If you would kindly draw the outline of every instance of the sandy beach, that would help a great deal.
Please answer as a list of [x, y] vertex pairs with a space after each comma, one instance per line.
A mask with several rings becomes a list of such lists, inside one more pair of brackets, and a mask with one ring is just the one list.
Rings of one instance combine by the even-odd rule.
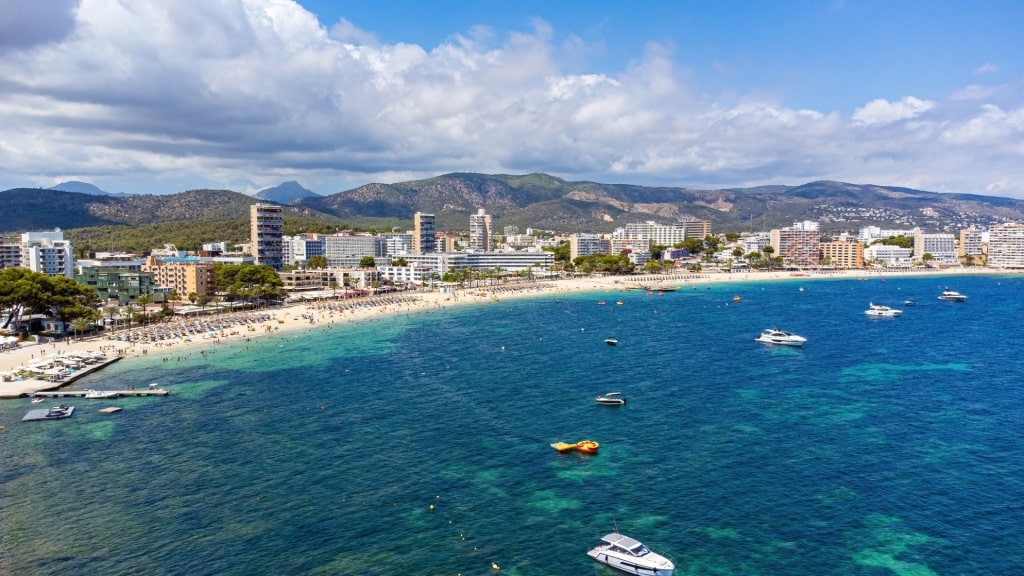
[[390, 315], [459, 306], [487, 305], [512, 298], [537, 297], [575, 292], [641, 289], [648, 286], [670, 286], [674, 288], [738, 282], [833, 279], [883, 278], [916, 275], [950, 276], [960, 274], [1007, 274], [1003, 272], [975, 267], [943, 270], [916, 270], [901, 272], [849, 271], [807, 274], [780, 271], [732, 273], [679, 273], [668, 275], [642, 275], [525, 282], [461, 289], [456, 292], [413, 291], [357, 298], [307, 301], [276, 308], [236, 312], [186, 319], [177, 319], [86, 338], [41, 343], [22, 342], [0, 352], [0, 375], [8, 375], [0, 383], [0, 399], [29, 396], [37, 392], [76, 386], [74, 382], [50, 381], [46, 375], [38, 372], [35, 376], [25, 370], [45, 364], [60, 367], [54, 361], [75, 354], [102, 352], [109, 358], [128, 358], [150, 356], [166, 357], [188, 353], [189, 349], [211, 346], [238, 339], [252, 339], [324, 325], [340, 325]]

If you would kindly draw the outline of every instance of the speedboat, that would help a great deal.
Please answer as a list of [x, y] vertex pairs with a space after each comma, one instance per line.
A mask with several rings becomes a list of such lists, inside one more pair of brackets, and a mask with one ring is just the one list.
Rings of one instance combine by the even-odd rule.
[[601, 539], [604, 543], [588, 551], [587, 555], [596, 561], [607, 565], [627, 574], [650, 576], [672, 576], [674, 569], [674, 565], [672, 561], [665, 557], [652, 551], [640, 542], [634, 539], [616, 532], [608, 534]]
[[88, 399], [107, 399], [117, 397], [119, 394], [115, 391], [100, 391], [92, 389], [88, 389], [83, 397], [83, 398]]
[[70, 417], [73, 414], [74, 406], [64, 405], [50, 408], [45, 415], [45, 418], [50, 419], [61, 419]]
[[610, 392], [596, 397], [596, 403], [604, 405], [622, 405], [626, 403], [626, 399], [621, 392]]
[[938, 299], [946, 301], [963, 302], [967, 300], [967, 296], [953, 290], [945, 289], [938, 298]]
[[914, 306], [915, 304], [914, 300], [910, 299], [906, 299], [904, 302], [904, 305], [907, 306]]
[[618, 343], [617, 339], [612, 338], [608, 338], [603, 341], [610, 346], [614, 346], [618, 344]]
[[755, 340], [762, 343], [798, 347], [802, 347], [806, 341], [804, 337], [774, 328], [770, 328], [762, 331], [760, 335]]
[[894, 317], [902, 314], [902, 310], [892, 308], [888, 306], [873, 304], [875, 303], [869, 303], [869, 309], [865, 311], [866, 315], [880, 317]]

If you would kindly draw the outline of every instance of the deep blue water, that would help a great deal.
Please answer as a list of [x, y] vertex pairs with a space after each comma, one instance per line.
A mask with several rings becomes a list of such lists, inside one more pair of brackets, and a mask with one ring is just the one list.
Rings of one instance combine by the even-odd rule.
[[[1020, 346], [1024, 339], [1024, 277], [899, 278], [863, 280], [803, 280], [693, 287], [659, 296], [640, 291], [579, 294], [495, 302], [331, 327], [208, 348], [205, 357], [128, 359], [84, 380], [80, 387], [115, 388], [158, 381], [172, 396], [115, 401], [125, 411], [105, 416], [83, 400], [70, 420], [20, 424], [28, 399], [0, 403], [0, 574], [287, 575], [485, 575], [496, 562], [509, 575], [612, 574], [584, 553], [615, 527], [675, 559], [678, 575], [1008, 575], [1024, 566], [1024, 398]], [[774, 325], [809, 338], [803, 350], [767, 347], [753, 341], [760, 330]], [[602, 443], [598, 456], [559, 455], [548, 444], [590, 438]], [[907, 297], [918, 302], [897, 319], [864, 316], [869, 301], [901, 307]], [[629, 403], [618, 409], [594, 405], [596, 393], [624, 391]], [[970, 296], [964, 304], [937, 301], [944, 283]]]

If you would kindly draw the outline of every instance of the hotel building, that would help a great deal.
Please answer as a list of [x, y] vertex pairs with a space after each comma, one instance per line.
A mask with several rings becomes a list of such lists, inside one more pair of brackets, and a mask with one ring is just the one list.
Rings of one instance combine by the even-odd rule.
[[484, 209], [480, 208], [476, 214], [470, 216], [470, 225], [469, 246], [470, 250], [487, 252], [492, 249], [491, 241], [492, 217], [486, 214]]
[[62, 231], [58, 229], [51, 232], [27, 232], [21, 235], [21, 266], [50, 276], [65, 276], [70, 278], [74, 277], [74, 253], [70, 241], [64, 240]]
[[1024, 224], [1018, 223], [1004, 223], [990, 226], [989, 231], [988, 256], [988, 266], [999, 268], [1024, 268]]
[[413, 252], [420, 254], [428, 254], [436, 251], [436, 245], [435, 236], [436, 232], [435, 219], [435, 215], [416, 212], [414, 216], [413, 245]]
[[251, 248], [255, 265], [267, 265], [280, 272], [284, 264], [283, 250], [283, 212], [281, 206], [257, 203], [251, 206]]

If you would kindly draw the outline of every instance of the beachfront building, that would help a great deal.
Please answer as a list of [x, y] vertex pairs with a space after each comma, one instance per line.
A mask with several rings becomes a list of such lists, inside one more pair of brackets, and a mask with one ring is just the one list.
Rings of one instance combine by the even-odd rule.
[[569, 236], [570, 256], [570, 261], [574, 261], [577, 257], [596, 254], [611, 254], [611, 241], [595, 234], [577, 233]]
[[844, 236], [834, 241], [820, 243], [822, 256], [821, 261], [824, 264], [846, 269], [858, 269], [864, 267], [864, 247], [861, 243], [848, 238]]
[[880, 240], [903, 236], [910, 238], [914, 236], [915, 231], [912, 229], [885, 229], [875, 226], [868, 226], [860, 229], [858, 233], [858, 239], [863, 245], [868, 246], [874, 242]]
[[705, 239], [710, 233], [710, 221], [689, 219], [677, 222], [669, 226], [650, 221], [642, 223], [631, 223], [622, 228], [615, 229], [611, 237], [615, 239], [634, 240], [647, 240], [652, 244], [671, 246], [692, 238], [697, 239]]
[[70, 278], [74, 276], [74, 253], [71, 243], [63, 238], [63, 233], [58, 229], [48, 232], [27, 232], [21, 235], [21, 266], [33, 271], [52, 276], [65, 276]]
[[492, 216], [485, 213], [485, 209], [481, 208], [476, 213], [470, 216], [469, 250], [480, 251], [486, 252], [492, 250]]
[[386, 240], [376, 235], [364, 234], [340, 233], [323, 237], [325, 242], [324, 249], [328, 267], [337, 268], [357, 267], [362, 258], [368, 256], [372, 257], [376, 260], [388, 257]]
[[775, 257], [782, 257], [784, 263], [799, 266], [811, 266], [819, 264], [821, 251], [820, 235], [815, 222], [801, 222], [787, 228], [771, 230], [769, 236], [769, 245], [773, 247]]
[[652, 242], [648, 239], [625, 239], [613, 237], [609, 239], [609, 254], [636, 253], [649, 253]]
[[151, 255], [144, 264], [143, 270], [151, 273], [155, 285], [175, 292], [179, 300], [192, 302], [190, 295], [195, 295], [194, 302], [207, 302], [215, 295], [216, 285], [212, 263], [193, 258], [159, 258]]
[[438, 270], [431, 266], [423, 264], [412, 264], [405, 266], [380, 266], [376, 268], [385, 282], [396, 285], [421, 285], [427, 282], [439, 280], [441, 274]]
[[283, 255], [283, 213], [282, 206], [258, 203], [251, 206], [250, 224], [251, 228], [251, 250], [256, 265], [268, 265], [278, 272], [282, 269], [284, 260]]
[[299, 269], [278, 274], [282, 280], [284, 292], [293, 292], [316, 291], [327, 289], [337, 290], [340, 295], [348, 290], [366, 290], [380, 285], [383, 279], [382, 275], [377, 269], [336, 267], [321, 269]]
[[908, 269], [913, 266], [913, 249], [909, 248], [904, 248], [894, 245], [888, 245], [879, 243], [868, 246], [863, 249], [863, 255], [865, 263], [874, 266], [889, 268]]
[[441, 253], [458, 252], [462, 238], [457, 234], [445, 232], [439, 232], [435, 235], [436, 247], [436, 252]]
[[536, 251], [494, 252], [473, 252], [467, 254], [466, 262], [468, 266], [477, 271], [497, 270], [503, 272], [516, 272], [548, 270], [554, 265], [554, 255], [551, 251]]
[[930, 254], [934, 263], [947, 266], [958, 266], [960, 262], [957, 256], [956, 237], [950, 233], [923, 233], [920, 228], [914, 228], [914, 258], [921, 261], [925, 254]]
[[981, 264], [985, 263], [985, 254], [989, 234], [986, 230], [976, 227], [972, 227], [960, 230], [957, 252], [958, 257], [966, 263]]
[[113, 267], [98, 267], [86, 266], [81, 268], [79, 273], [74, 278], [76, 282], [94, 289], [102, 302], [109, 302], [116, 300], [119, 306], [124, 306], [130, 303], [137, 302], [140, 296], [145, 296], [148, 302], [158, 303], [166, 301], [166, 291], [156, 291], [152, 273]]
[[435, 215], [418, 212], [417, 211], [414, 216], [413, 242], [412, 249], [416, 254], [429, 254], [437, 251], [435, 237], [436, 232]]
[[403, 254], [410, 251], [413, 241], [413, 234], [406, 232], [402, 233], [396, 232], [382, 233], [379, 235], [384, 245], [385, 254], [393, 256]]
[[318, 234], [301, 234], [294, 236], [282, 236], [282, 244], [283, 262], [285, 266], [298, 265], [303, 267], [310, 258], [316, 256], [326, 256], [326, 243], [324, 237]]
[[85, 267], [120, 269], [128, 271], [143, 271], [143, 266], [146, 262], [146, 258], [129, 253], [95, 252], [91, 258], [76, 259], [75, 265], [79, 272]]
[[1018, 223], [1005, 223], [990, 226], [988, 244], [988, 266], [998, 268], [1024, 268], [1024, 224]]
[[0, 269], [9, 268], [21, 267], [21, 246], [17, 243], [0, 243]]

